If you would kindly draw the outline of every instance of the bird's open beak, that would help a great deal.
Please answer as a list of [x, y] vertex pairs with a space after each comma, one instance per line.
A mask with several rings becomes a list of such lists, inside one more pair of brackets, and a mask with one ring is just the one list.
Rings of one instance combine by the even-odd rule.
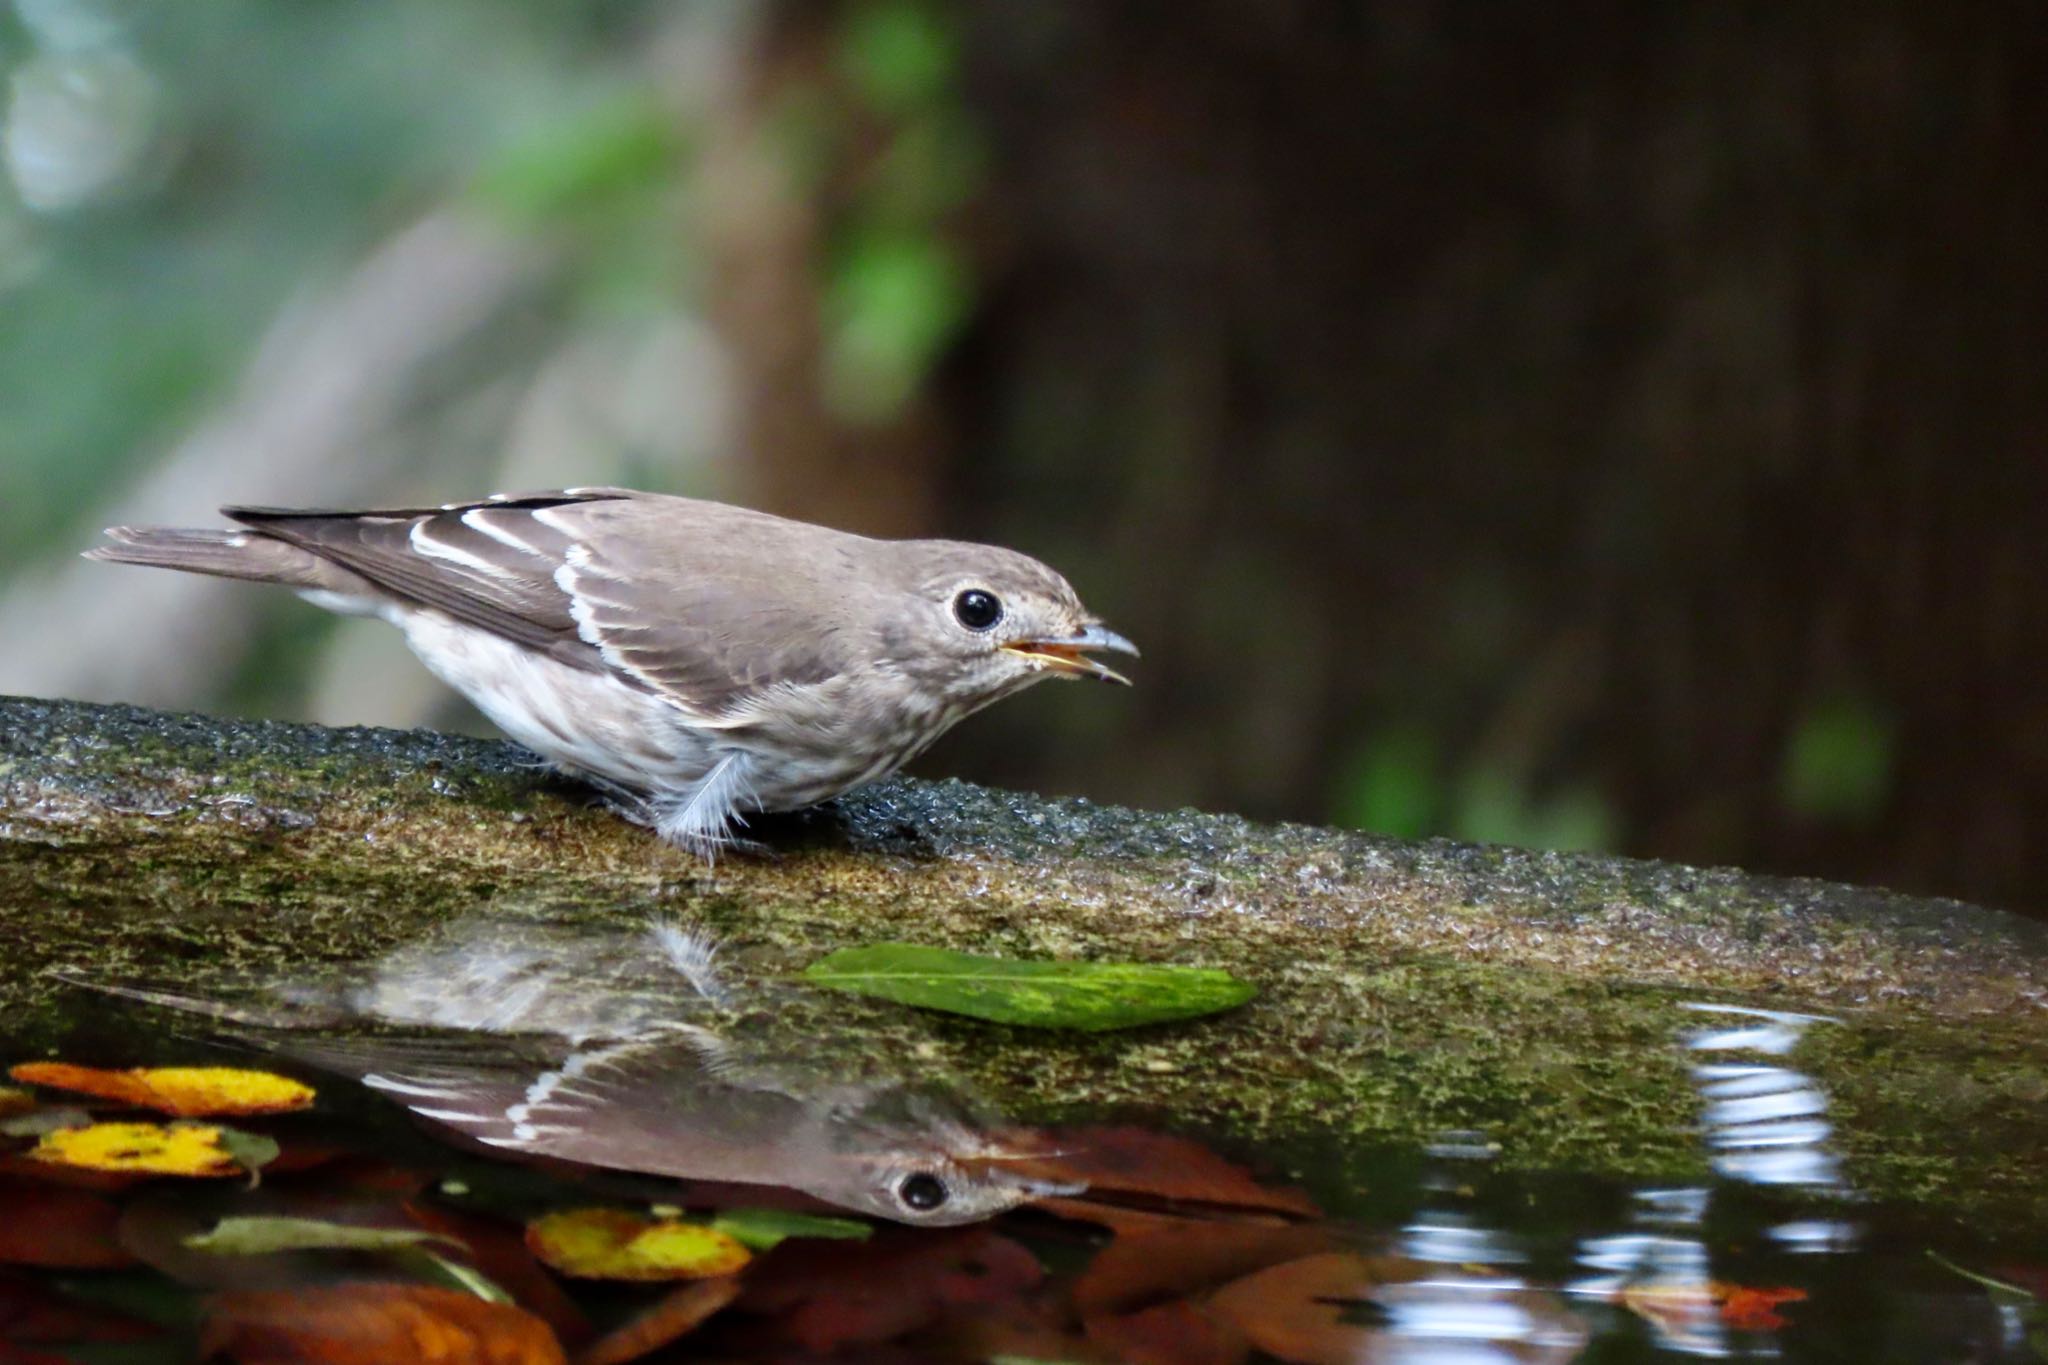
[[1066, 637], [1010, 642], [1001, 647], [1054, 671], [1060, 677], [1083, 677], [1129, 686], [1130, 680], [1101, 662], [1087, 656], [1088, 650], [1109, 650], [1137, 656], [1140, 652], [1129, 640], [1099, 624], [1091, 624], [1077, 634]]

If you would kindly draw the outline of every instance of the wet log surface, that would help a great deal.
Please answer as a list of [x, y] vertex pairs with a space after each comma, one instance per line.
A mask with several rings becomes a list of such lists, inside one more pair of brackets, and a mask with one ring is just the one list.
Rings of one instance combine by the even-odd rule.
[[[1696, 1179], [1706, 1167], [1699, 1098], [1683, 1039], [1703, 1022], [1687, 1005], [1708, 1001], [1827, 1016], [1782, 1064], [1812, 1077], [1829, 1099], [1830, 1145], [1860, 1193], [2005, 1228], [2048, 1221], [2048, 929], [2005, 913], [1865, 889], [1602, 857], [1386, 839], [1187, 812], [1145, 813], [930, 781], [891, 779], [809, 813], [756, 824], [772, 854], [705, 864], [655, 841], [507, 745], [441, 735], [244, 722], [52, 701], [0, 699], [0, 906], [8, 943], [0, 999], [14, 1055], [62, 1047], [108, 1014], [47, 974], [49, 967], [208, 981], [357, 960], [452, 918], [537, 899], [622, 926], [660, 912], [697, 920], [754, 961], [795, 967], [836, 947], [888, 939], [1019, 956], [1173, 962], [1226, 967], [1259, 986], [1259, 999], [1226, 1017], [1102, 1036], [1030, 1032], [837, 996], [778, 1009], [792, 1049], [848, 1048], [956, 1074], [1016, 1117], [1051, 1121], [1117, 1110], [1207, 1129], [1250, 1143], [1343, 1152], [1479, 1127], [1514, 1168], [1563, 1168], [1644, 1180]], [[155, 1035], [135, 1038], [137, 1057], [163, 1049]]]

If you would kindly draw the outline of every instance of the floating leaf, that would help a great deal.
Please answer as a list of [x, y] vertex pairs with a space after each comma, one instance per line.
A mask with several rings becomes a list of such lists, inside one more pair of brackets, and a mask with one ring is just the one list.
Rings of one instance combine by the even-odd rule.
[[217, 1130], [219, 1144], [250, 1177], [250, 1188], [256, 1187], [261, 1170], [279, 1157], [282, 1150], [277, 1142], [266, 1136], [223, 1127]]
[[223, 1218], [209, 1231], [185, 1237], [182, 1244], [190, 1248], [219, 1255], [266, 1255], [289, 1251], [318, 1250], [385, 1251], [433, 1242], [461, 1247], [455, 1239], [419, 1229], [352, 1225], [305, 1218], [262, 1216], [233, 1216]]
[[223, 1140], [225, 1129], [201, 1124], [104, 1123], [46, 1134], [28, 1155], [35, 1160], [61, 1166], [108, 1172], [203, 1177], [233, 1176], [245, 1169]]
[[0, 1119], [9, 1118], [26, 1113], [36, 1108], [37, 1101], [31, 1092], [22, 1088], [0, 1086]]
[[745, 1208], [722, 1211], [712, 1219], [711, 1226], [725, 1233], [752, 1250], [765, 1251], [792, 1237], [850, 1240], [866, 1240], [873, 1234], [873, 1226], [857, 1220], [819, 1216], [774, 1209]]
[[1792, 1286], [1761, 1287], [1713, 1282], [1712, 1290], [1720, 1301], [1720, 1314], [1723, 1322], [1735, 1329], [1756, 1332], [1774, 1331], [1789, 1326], [1787, 1319], [1775, 1310], [1779, 1305], [1807, 1300], [1807, 1291]]
[[464, 1245], [466, 1261], [455, 1269], [467, 1271], [510, 1294], [513, 1301], [547, 1322], [564, 1344], [572, 1348], [591, 1337], [592, 1331], [588, 1318], [564, 1290], [558, 1280], [540, 1265], [525, 1243], [521, 1230], [498, 1220], [412, 1198], [405, 1203], [406, 1214], [424, 1228]]
[[[1134, 1126], [1097, 1126], [1062, 1130], [1055, 1135], [1055, 1152], [1014, 1164], [1011, 1169], [1034, 1178], [1085, 1185], [1092, 1191], [1159, 1200], [1161, 1204], [1194, 1203], [1315, 1218], [1322, 1213], [1314, 1201], [1299, 1189], [1262, 1185], [1250, 1172], [1195, 1141]], [[1112, 1222], [1120, 1206], [1092, 1202], [1085, 1197], [1048, 1203], [1065, 1216]]]
[[310, 1107], [316, 1095], [312, 1088], [295, 1080], [263, 1071], [221, 1067], [178, 1067], [107, 1070], [54, 1062], [21, 1064], [10, 1069], [13, 1080], [87, 1094], [129, 1106], [151, 1109], [177, 1117], [235, 1116], [289, 1112]]
[[201, 1358], [222, 1354], [244, 1362], [304, 1362], [308, 1365], [383, 1365], [387, 1362], [431, 1360], [436, 1365], [566, 1365], [565, 1353], [546, 1324], [521, 1309], [441, 1287], [359, 1282], [278, 1290], [231, 1292], [214, 1296], [200, 1342]]
[[527, 1225], [527, 1245], [540, 1260], [562, 1273], [582, 1278], [646, 1281], [705, 1278], [733, 1273], [748, 1263], [752, 1254], [734, 1237], [711, 1226], [668, 1219], [650, 1219], [622, 1210], [593, 1208], [564, 1211], [547, 1215]]
[[765, 1318], [775, 1339], [822, 1357], [851, 1347], [891, 1341], [949, 1316], [974, 1318], [988, 1315], [992, 1306], [1013, 1304], [1041, 1283], [1044, 1272], [1035, 1256], [1021, 1245], [979, 1226], [939, 1230], [884, 1228], [868, 1243], [809, 1241], [783, 1247], [748, 1274], [740, 1308]]
[[660, 1297], [656, 1302], [576, 1354], [576, 1365], [624, 1365], [651, 1353], [686, 1335], [733, 1301], [739, 1295], [740, 1283], [735, 1276], [721, 1276], [681, 1285]]
[[511, 1304], [518, 1302], [515, 1297], [476, 1267], [441, 1254], [424, 1246], [395, 1247], [389, 1254], [393, 1261], [422, 1279], [470, 1294], [482, 1300], [494, 1303]]
[[1222, 970], [1167, 965], [1011, 960], [901, 943], [884, 943], [836, 951], [807, 968], [803, 975], [815, 985], [1008, 1024], [1101, 1031], [1196, 1017], [1239, 1006], [1254, 997], [1255, 989]]

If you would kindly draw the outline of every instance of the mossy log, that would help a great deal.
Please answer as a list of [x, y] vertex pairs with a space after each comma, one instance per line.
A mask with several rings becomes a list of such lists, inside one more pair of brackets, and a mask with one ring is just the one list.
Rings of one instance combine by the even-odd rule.
[[653, 906], [688, 914], [748, 950], [795, 964], [847, 944], [895, 939], [1010, 955], [1175, 962], [1226, 967], [1259, 986], [1256, 1002], [1225, 1017], [1106, 1035], [1035, 1033], [833, 997], [833, 1009], [789, 1012], [793, 1047], [820, 1039], [945, 1066], [1016, 1117], [1041, 1120], [1133, 1109], [1262, 1143], [1406, 1144], [1449, 1129], [1484, 1129], [1509, 1165], [1672, 1181], [1704, 1172], [1699, 1101], [1682, 1038], [1702, 1022], [1685, 1004], [1706, 1000], [1825, 1015], [1790, 1060], [1829, 1096], [1834, 1149], [1858, 1192], [1989, 1226], [2048, 1225], [2048, 930], [1984, 908], [1847, 887], [1611, 858], [1387, 839], [1184, 812], [1150, 814], [928, 781], [891, 779], [809, 813], [756, 825], [773, 852], [702, 865], [545, 775], [516, 747], [444, 735], [243, 722], [51, 701], [0, 700], [0, 903], [8, 947], [0, 999], [15, 1054], [62, 1045], [76, 1030], [80, 1000], [43, 970], [62, 964], [110, 975], [296, 970], [373, 953], [430, 925], [512, 898], [541, 895], [582, 915], [644, 918]]

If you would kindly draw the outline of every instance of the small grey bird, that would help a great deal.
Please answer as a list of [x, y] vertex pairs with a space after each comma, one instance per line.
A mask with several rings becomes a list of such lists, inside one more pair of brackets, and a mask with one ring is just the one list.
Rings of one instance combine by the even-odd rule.
[[330, 611], [380, 617], [398, 626], [423, 663], [521, 744], [614, 795], [671, 842], [710, 855], [748, 812], [796, 810], [897, 770], [968, 714], [1047, 677], [1129, 682], [1087, 651], [1138, 651], [1087, 611], [1065, 579], [1044, 564], [1010, 549], [949, 541], [872, 539], [706, 501], [605, 487], [516, 495], [427, 509], [336, 511], [225, 507], [234, 530], [117, 527], [86, 557], [283, 584]]

